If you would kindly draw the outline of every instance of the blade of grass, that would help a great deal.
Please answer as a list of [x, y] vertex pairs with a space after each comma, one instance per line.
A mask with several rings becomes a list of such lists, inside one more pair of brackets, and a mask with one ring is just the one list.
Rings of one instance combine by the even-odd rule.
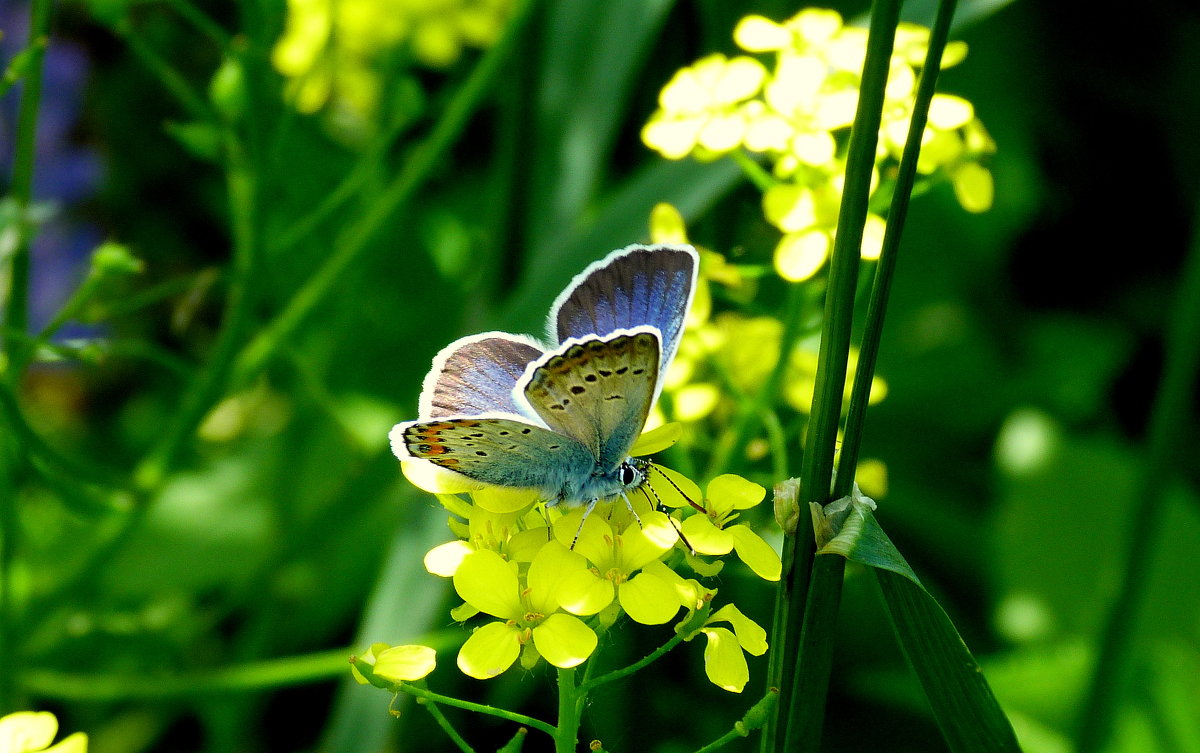
[[914, 101], [913, 112], [896, 179], [896, 184], [887, 219], [881, 253], [876, 268], [849, 405], [833, 497], [840, 498], [850, 493], [858, 460], [866, 411], [869, 400], [899, 248], [916, 174], [917, 164], [930, 103], [935, 92], [942, 57], [958, 0], [943, 0], [939, 5]]
[[1200, 204], [1195, 215], [1194, 234], [1172, 316], [1167, 325], [1166, 358], [1163, 377], [1151, 413], [1147, 452], [1127, 529], [1130, 533], [1119, 590], [1111, 607], [1099, 643], [1097, 659], [1078, 725], [1077, 753], [1096, 753], [1106, 746], [1121, 696], [1127, 688], [1137, 644], [1133, 635], [1149, 589], [1152, 560], [1162, 532], [1167, 485], [1178, 471], [1179, 451], [1193, 422], [1193, 389], [1200, 364]]
[[[875, 0], [872, 5], [870, 26], [858, 105], [850, 137], [845, 180], [832, 256], [813, 399], [803, 459], [801, 506], [828, 502], [838, 428], [845, 385], [863, 230], [866, 218], [886, 84], [900, 4], [898, 0]], [[795, 670], [782, 689], [780, 708], [785, 709], [777, 751], [814, 751], [819, 750], [845, 560], [838, 557], [824, 557], [814, 560], [811, 571], [792, 569], [791, 598], [804, 598], [806, 603], [799, 641], [791, 636], [776, 637], [773, 643], [786, 651], [796, 651]], [[814, 545], [808, 531], [797, 531], [796, 562], [808, 560]]]
[[533, 168], [528, 201], [529, 223], [526, 236], [530, 250], [549, 254], [525, 259], [529, 266], [558, 261], [557, 247], [563, 228], [576, 227], [591, 203], [611, 161], [612, 146], [645, 62], [674, 1], [670, 0], [611, 0], [605, 3], [573, 0], [550, 5], [540, 43], [540, 64], [536, 132], [540, 146], [533, 153], [543, 157]]
[[889, 570], [873, 568], [902, 648], [919, 679], [947, 745], [956, 753], [1020, 753], [1020, 749], [1008, 719], [1001, 709], [979, 667], [949, 618], [924, 589], [907, 578]]

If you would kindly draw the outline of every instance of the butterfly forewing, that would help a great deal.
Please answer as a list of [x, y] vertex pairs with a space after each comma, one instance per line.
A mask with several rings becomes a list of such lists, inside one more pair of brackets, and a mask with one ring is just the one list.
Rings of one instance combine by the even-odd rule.
[[524, 396], [532, 410], [553, 430], [577, 440], [593, 453], [599, 472], [609, 472], [628, 456], [628, 451], [643, 428], [655, 394], [660, 358], [660, 341], [656, 332], [644, 327], [603, 338], [592, 337], [570, 342], [558, 352], [550, 354], [532, 368], [524, 385]]
[[442, 350], [437, 356], [423, 389], [420, 415], [424, 418], [481, 414], [492, 412], [516, 413], [518, 409], [514, 403], [513, 388], [529, 364], [543, 355], [543, 351], [526, 338], [497, 332], [493, 332], [461, 339]]
[[661, 336], [660, 367], [664, 371], [675, 354], [694, 291], [697, 266], [697, 254], [690, 246], [633, 246], [615, 252], [583, 272], [560, 297], [551, 312], [553, 333], [559, 342], [648, 325], [658, 330]]
[[536, 488], [546, 491], [548, 496], [556, 495], [564, 486], [564, 479], [586, 477], [595, 468], [595, 458], [584, 445], [568, 436], [563, 436], [545, 428], [525, 423], [514, 418], [476, 417], [454, 417], [433, 421], [404, 424], [402, 441], [410, 456], [427, 460], [441, 467], [458, 472], [478, 481], [503, 486]]

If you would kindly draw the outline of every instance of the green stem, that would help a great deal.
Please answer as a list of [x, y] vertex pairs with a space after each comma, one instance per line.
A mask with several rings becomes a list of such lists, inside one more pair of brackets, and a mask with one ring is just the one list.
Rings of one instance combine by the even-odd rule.
[[437, 703], [430, 700], [425, 700], [421, 704], [431, 716], [442, 731], [455, 745], [458, 749], [464, 753], [474, 753], [474, 750], [454, 727], [447, 717], [442, 713]]
[[[24, 335], [28, 326], [30, 252], [33, 230], [29, 217], [32, 195], [37, 130], [43, 75], [43, 65], [52, 7], [51, 0], [32, 0], [27, 67], [20, 97], [10, 191], [16, 203], [16, 244], [11, 256], [4, 323], [6, 330]], [[11, 710], [15, 702], [15, 691], [20, 672], [14, 597], [13, 568], [20, 545], [17, 497], [28, 467], [27, 448], [14, 431], [0, 440], [0, 536], [0, 714]], [[5, 336], [0, 354], [0, 375], [3, 379], [5, 395], [18, 392], [29, 345], [22, 338]]]
[[234, 365], [234, 359], [250, 319], [252, 283], [258, 266], [258, 246], [256, 234], [256, 185], [253, 170], [234, 134], [226, 131], [226, 146], [229, 162], [227, 177], [228, 199], [233, 228], [233, 260], [222, 325], [210, 360], [185, 393], [180, 407], [162, 439], [135, 470], [134, 481], [140, 489], [156, 490], [165, 478], [166, 472], [212, 405], [226, 391]]
[[[43, 79], [43, 65], [52, 8], [51, 0], [34, 0], [31, 5], [31, 16], [28, 49], [31, 54], [22, 88], [19, 104], [10, 192], [16, 204], [17, 217], [16, 221], [17, 237], [10, 263], [8, 296], [5, 308], [5, 327], [16, 332], [25, 332], [28, 321], [28, 308], [30, 253], [33, 229], [28, 216], [31, 203], [36, 147], [37, 128]], [[8, 360], [3, 367], [9, 384], [18, 385], [20, 378], [26, 345], [10, 337], [5, 339], [4, 352]]]
[[215, 122], [215, 116], [206, 99], [193, 89], [186, 79], [173, 68], [164, 58], [142, 39], [127, 20], [122, 20], [115, 25], [113, 30], [129, 47], [134, 54], [159, 81], [167, 92], [175, 98], [192, 119], [202, 122]]
[[536, 3], [532, 0], [524, 0], [505, 30], [504, 36], [489, 50], [451, 101], [425, 142], [416, 148], [398, 177], [378, 198], [359, 221], [340, 236], [334, 251], [289, 301], [282, 311], [239, 353], [234, 371], [234, 383], [240, 383], [260, 371], [321, 302], [333, 289], [335, 284], [367, 248], [369, 242], [400, 206], [408, 202], [443, 162], [446, 153], [459, 137], [475, 110], [486, 96], [502, 66], [516, 47], [515, 42]]
[[740, 149], [736, 149], [730, 153], [731, 158], [736, 162], [750, 181], [761, 191], [766, 191], [779, 182], [751, 156]]
[[310, 212], [293, 225], [282, 231], [278, 238], [269, 244], [268, 255], [277, 256], [300, 241], [311, 237], [314, 231], [338, 209], [359, 192], [384, 161], [386, 155], [398, 138], [411, 124], [408, 120], [398, 119], [387, 130], [378, 136], [340, 183]]
[[1127, 528], [1130, 533], [1118, 594], [1112, 605], [1100, 639], [1096, 664], [1083, 707], [1077, 740], [1077, 753], [1096, 753], [1107, 746], [1120, 698], [1128, 687], [1134, 650], [1136, 629], [1150, 585], [1154, 553], [1162, 532], [1169, 483], [1179, 471], [1179, 449], [1193, 425], [1193, 389], [1200, 364], [1200, 209], [1198, 205], [1192, 244], [1178, 291], [1173, 317], [1168, 322], [1166, 361], [1162, 380], [1151, 414], [1146, 461], [1142, 469]]
[[683, 636], [676, 634], [664, 644], [657, 649], [640, 660], [623, 668], [609, 672], [605, 674], [587, 681], [579, 686], [579, 690], [585, 695], [596, 688], [623, 678], [633, 674], [657, 660], [683, 641]]
[[[866, 218], [885, 88], [899, 12], [899, 0], [874, 0], [858, 105], [850, 139], [845, 180], [831, 262], [812, 406], [804, 452], [800, 506], [828, 502], [839, 420], [845, 386], [863, 229]], [[791, 635], [775, 637], [772, 644], [786, 652], [796, 652], [795, 670], [781, 689], [780, 709], [786, 710], [776, 737], [777, 751], [815, 751], [819, 747], [840, 594], [844, 562], [835, 556], [813, 560], [811, 571], [794, 566], [791, 571], [790, 598], [805, 598], [804, 618], [799, 642]], [[799, 531], [795, 555], [797, 566], [811, 559], [813, 542], [807, 531]], [[783, 667], [793, 663], [785, 656]]]
[[575, 753], [578, 740], [583, 706], [588, 694], [583, 685], [576, 685], [575, 668], [558, 668], [558, 687], [559, 695], [557, 728], [554, 735], [555, 753]]
[[439, 694], [422, 687], [406, 682], [398, 682], [391, 686], [394, 690], [406, 693], [415, 697], [433, 701], [439, 704], [500, 718], [538, 730], [553, 738], [557, 738], [557, 731], [554, 726], [535, 718], [486, 705], [460, 700], [452, 697]]
[[863, 427], [879, 350], [887, 307], [901, 239], [917, 171], [917, 164], [930, 103], [935, 93], [942, 58], [958, 0], [942, 0], [939, 5], [914, 102], [913, 113], [899, 167], [886, 225], [881, 254], [876, 268], [846, 421], [833, 496], [836, 500], [850, 494], [861, 447]]
[[3, 72], [3, 76], [0, 80], [0, 98], [4, 97], [10, 88], [18, 82], [26, 73], [28, 69], [39, 61], [47, 46], [47, 39], [44, 37], [34, 40], [24, 49], [17, 53], [11, 60]]
[[205, 35], [221, 50], [225, 50], [230, 47], [232, 40], [231, 36], [209, 16], [197, 7], [186, 0], [166, 0], [166, 4], [172, 8], [198, 31]]

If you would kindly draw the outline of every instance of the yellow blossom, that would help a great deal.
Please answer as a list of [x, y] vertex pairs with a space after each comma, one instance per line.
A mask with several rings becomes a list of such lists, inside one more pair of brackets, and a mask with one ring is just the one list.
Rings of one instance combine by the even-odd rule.
[[78, 732], [70, 735], [56, 744], [50, 745], [59, 729], [56, 717], [48, 712], [33, 712], [23, 711], [9, 714], [0, 718], [0, 753], [85, 753], [87, 748], [87, 738], [84, 733]]

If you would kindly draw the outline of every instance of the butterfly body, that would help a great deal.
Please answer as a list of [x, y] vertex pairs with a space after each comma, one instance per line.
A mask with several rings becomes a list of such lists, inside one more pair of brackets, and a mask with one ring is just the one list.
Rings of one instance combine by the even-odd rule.
[[588, 504], [622, 494], [644, 483], [646, 463], [629, 455], [661, 387], [662, 376], [677, 346], [695, 282], [696, 252], [687, 246], [634, 246], [615, 252], [587, 269], [560, 295], [551, 312], [551, 336], [558, 344], [548, 348], [529, 338], [496, 332], [463, 338], [439, 352], [422, 391], [420, 420], [398, 424], [391, 433], [393, 450], [402, 460], [419, 459], [485, 484], [534, 489], [547, 504]]

